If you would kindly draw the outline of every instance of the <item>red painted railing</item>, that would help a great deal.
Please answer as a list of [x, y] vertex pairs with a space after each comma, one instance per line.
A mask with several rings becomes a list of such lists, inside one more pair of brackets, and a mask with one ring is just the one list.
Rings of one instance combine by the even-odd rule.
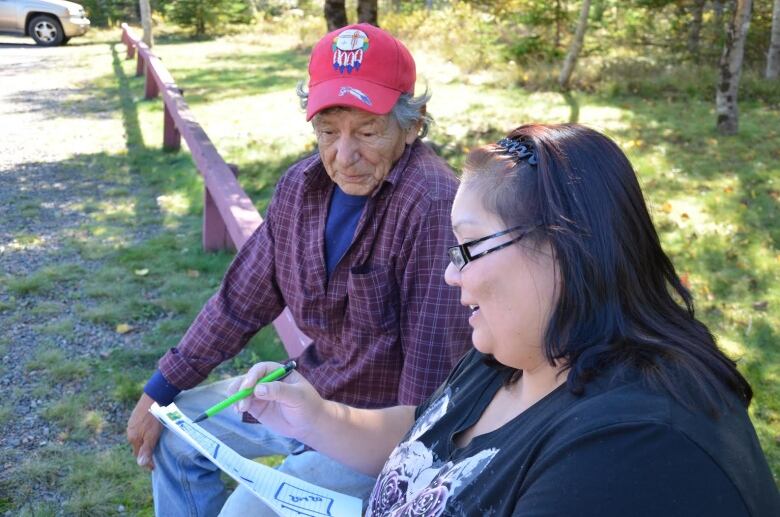
[[[127, 60], [137, 56], [136, 76], [145, 75], [145, 99], [152, 99], [162, 94], [164, 107], [163, 149], [173, 151], [180, 150], [182, 136], [186, 142], [198, 170], [204, 178], [204, 209], [202, 242], [205, 250], [239, 249], [262, 222], [262, 218], [248, 196], [237, 181], [238, 169], [224, 161], [203, 129], [195, 119], [183, 97], [183, 93], [161, 61], [133, 31], [127, 24], [123, 23], [121, 38], [127, 49]], [[297, 356], [311, 341], [296, 325], [288, 308], [272, 323], [291, 358]]]

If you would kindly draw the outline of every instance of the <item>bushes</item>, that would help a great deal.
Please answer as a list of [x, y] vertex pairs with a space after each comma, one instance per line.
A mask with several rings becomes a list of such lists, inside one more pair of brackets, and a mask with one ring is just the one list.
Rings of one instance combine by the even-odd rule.
[[84, 8], [93, 26], [102, 27], [113, 26], [123, 22], [131, 22], [139, 20], [138, 10], [138, 2], [134, 0], [77, 0]]
[[250, 23], [252, 19], [247, 1], [238, 0], [176, 0], [167, 4], [165, 8], [166, 15], [169, 20], [183, 27], [193, 29], [196, 36], [202, 36], [208, 33], [218, 32], [231, 23]]

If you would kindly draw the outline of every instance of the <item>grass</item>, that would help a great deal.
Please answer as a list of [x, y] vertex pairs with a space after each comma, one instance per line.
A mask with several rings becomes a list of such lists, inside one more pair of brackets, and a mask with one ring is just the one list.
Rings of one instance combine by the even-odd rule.
[[86, 379], [90, 372], [90, 366], [88, 361], [82, 360], [68, 360], [60, 350], [56, 349], [49, 349], [41, 352], [32, 360], [25, 365], [28, 372], [36, 372], [44, 378], [44, 384], [52, 381], [59, 384]]
[[[26, 480], [24, 484], [13, 486], [0, 480], [0, 494], [14, 494], [13, 502], [0, 495], [0, 509], [14, 509], [14, 515], [40, 516], [45, 515], [115, 515], [122, 514], [151, 516], [151, 495], [147, 489], [145, 476], [128, 477], [127, 473], [137, 468], [133, 459], [122, 446], [100, 451], [84, 452], [51, 445], [43, 448], [38, 452], [37, 460], [24, 463], [19, 470], [19, 476]], [[43, 500], [38, 488], [59, 486], [70, 495], [63, 506]], [[120, 506], [124, 507], [124, 512], [118, 510]]]
[[[134, 77], [134, 62], [124, 62], [116, 33], [97, 32], [84, 42], [100, 48], [92, 65], [102, 71], [64, 99], [88, 119], [113, 116], [125, 136], [122, 148], [72, 156], [57, 165], [90, 171], [104, 187], [77, 207], [89, 216], [87, 222], [63, 236], [67, 251], [78, 254], [90, 269], [63, 264], [40, 269], [25, 277], [0, 276], [0, 316], [17, 320], [29, 300], [42, 339], [40, 352], [23, 363], [30, 374], [42, 378], [36, 392], [44, 399], [43, 379], [52, 378], [64, 388], [42, 410], [58, 429], [57, 444], [41, 448], [0, 479], [0, 509], [22, 515], [75, 514], [94, 515], [115, 514], [120, 504], [132, 515], [151, 515], [149, 477], [136, 467], [122, 442], [122, 423], [112, 423], [97, 399], [120, 406], [127, 416], [158, 358], [178, 341], [207, 298], [213, 294], [232, 256], [226, 253], [203, 253], [199, 247], [203, 186], [188, 154], [162, 152], [162, 103], [142, 100], [143, 79]], [[513, 86], [517, 78], [501, 71], [492, 82], [489, 70], [467, 75], [427, 48], [423, 33], [418, 40], [410, 31], [406, 38], [417, 60], [420, 76], [427, 81], [434, 95], [429, 107], [437, 121], [429, 137], [433, 146], [457, 170], [467, 149], [494, 140], [519, 123], [537, 120], [549, 122], [579, 121], [608, 133], [625, 149], [637, 170], [666, 250], [694, 293], [698, 313], [757, 391], [750, 413], [776, 479], [780, 476], [780, 335], [780, 184], [780, 154], [775, 143], [780, 135], [780, 108], [756, 99], [741, 104], [741, 134], [727, 139], [715, 134], [713, 103], [694, 95], [668, 94], [649, 77], [633, 77], [636, 89], [608, 89], [566, 95], [538, 88], [534, 91]], [[255, 32], [193, 43], [177, 37], [159, 38], [156, 49], [182, 88], [194, 114], [226, 160], [239, 166], [239, 180], [263, 213], [279, 176], [289, 165], [314, 150], [314, 140], [293, 92], [296, 81], [304, 78], [307, 52], [316, 23], [307, 18], [279, 33], [263, 26]], [[116, 346], [96, 359], [76, 359], [49, 345], [52, 339], [72, 337], [83, 323], [115, 336]], [[212, 372], [212, 380], [241, 372], [260, 359], [281, 359], [284, 353], [272, 329], [264, 329], [236, 359]], [[66, 494], [62, 508], [34, 497], [39, 489]], [[14, 415], [13, 404], [22, 394], [10, 393], [0, 408], [0, 423]], [[15, 249], [41, 245], [37, 235], [15, 235]], [[109, 444], [83, 456], [80, 451], [99, 438]], [[24, 198], [22, 207], [34, 218], [38, 205]], [[132, 325], [130, 334], [115, 333], [118, 324]], [[0, 339], [0, 357], [13, 345]], [[66, 128], [69, 114], [58, 114]]]
[[84, 271], [79, 265], [71, 264], [62, 264], [64, 265], [44, 267], [33, 274], [28, 276], [13, 276], [7, 277], [5, 284], [7, 289], [11, 294], [19, 296], [34, 294], [43, 294], [48, 293], [56, 289], [60, 286], [74, 281], [80, 279]]

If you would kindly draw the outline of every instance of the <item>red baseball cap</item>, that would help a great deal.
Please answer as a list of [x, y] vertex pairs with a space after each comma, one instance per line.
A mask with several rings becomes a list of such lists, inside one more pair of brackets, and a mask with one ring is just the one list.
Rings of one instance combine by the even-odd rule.
[[307, 110], [307, 121], [324, 109], [335, 106], [349, 106], [380, 115], [389, 113], [402, 93], [413, 94], [416, 76], [415, 63], [409, 51], [402, 43], [386, 32], [372, 25], [363, 23], [344, 27], [329, 33], [317, 43], [312, 52], [309, 64], [309, 76]]

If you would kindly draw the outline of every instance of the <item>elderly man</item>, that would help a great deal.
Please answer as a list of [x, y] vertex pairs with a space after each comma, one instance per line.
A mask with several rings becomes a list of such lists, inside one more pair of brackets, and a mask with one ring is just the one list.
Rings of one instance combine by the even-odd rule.
[[[226, 396], [227, 381], [193, 389], [220, 363], [238, 353], [258, 330], [272, 321], [288, 306], [301, 330], [314, 340], [297, 359], [298, 369], [324, 397], [363, 408], [420, 404], [445, 378], [448, 371], [469, 345], [467, 310], [459, 304], [458, 292], [443, 283], [447, 246], [454, 244], [448, 217], [458, 181], [444, 163], [418, 139], [427, 129], [426, 103], [430, 96], [414, 97], [415, 63], [404, 45], [377, 27], [361, 24], [331, 32], [314, 47], [310, 60], [308, 92], [298, 88], [318, 141], [318, 153], [293, 165], [278, 183], [265, 220], [233, 260], [217, 293], [208, 301], [177, 347], [164, 355], [128, 422], [128, 436], [139, 464], [152, 469], [155, 511], [161, 516], [217, 514], [227, 497], [217, 469], [188, 445], [162, 428], [147, 411], [154, 401], [165, 406], [175, 399], [178, 407], [193, 417]], [[374, 481], [255, 423], [246, 423], [233, 411], [224, 411], [203, 422], [204, 427], [246, 457], [287, 454], [280, 470], [325, 487], [366, 498]]]

